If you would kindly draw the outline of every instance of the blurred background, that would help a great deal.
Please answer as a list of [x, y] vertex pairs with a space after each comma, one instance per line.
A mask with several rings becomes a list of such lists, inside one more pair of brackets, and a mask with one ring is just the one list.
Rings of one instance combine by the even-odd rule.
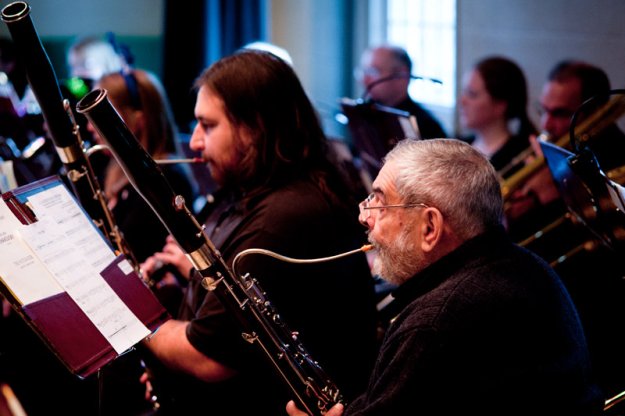
[[[414, 62], [413, 74], [443, 80], [443, 86], [422, 81], [412, 81], [412, 96], [433, 112], [451, 134], [459, 134], [457, 104], [461, 75], [478, 59], [489, 54], [502, 54], [516, 61], [526, 73], [529, 85], [531, 117], [538, 118], [535, 104], [548, 71], [558, 61], [565, 58], [584, 59], [606, 70], [615, 89], [625, 86], [625, 26], [621, 21], [625, 13], [625, 2], [621, 0], [406, 0], [199, 0], [186, 2], [167, 0], [30, 0], [31, 16], [60, 79], [67, 76], [66, 53], [69, 44], [78, 36], [101, 35], [109, 31], [115, 33], [119, 41], [128, 45], [135, 57], [135, 65], [155, 72], [163, 81], [173, 106], [181, 132], [190, 131], [194, 98], [190, 90], [193, 80], [204, 67], [248, 42], [261, 40], [273, 43], [285, 49], [291, 54], [294, 66], [323, 119], [327, 133], [338, 138], [346, 135], [345, 127], [335, 120], [340, 97], [358, 98], [363, 94], [353, 75], [362, 52], [368, 45], [390, 42], [405, 46]], [[0, 26], [0, 37], [10, 37], [5, 24]], [[2, 7], [11, 2], [1, 1]]]

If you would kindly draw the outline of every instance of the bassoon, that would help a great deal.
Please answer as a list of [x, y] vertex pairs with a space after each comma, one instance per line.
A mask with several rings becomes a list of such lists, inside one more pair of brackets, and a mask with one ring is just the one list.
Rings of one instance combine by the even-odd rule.
[[98, 228], [118, 252], [124, 254], [136, 267], [136, 261], [115, 222], [87, 155], [70, 107], [68, 101], [63, 99], [56, 75], [35, 28], [30, 13], [30, 7], [26, 2], [18, 1], [9, 4], [2, 9], [1, 14], [2, 20], [6, 23], [16, 48], [18, 56], [25, 68], [29, 84], [41, 108], [48, 130], [73, 191], [83, 208]]
[[150, 206], [183, 250], [201, 277], [202, 286], [215, 294], [223, 305], [241, 324], [241, 334], [244, 339], [260, 348], [304, 409], [310, 414], [323, 414], [334, 404], [343, 400], [340, 391], [320, 365], [312, 358], [297, 337], [297, 333], [289, 329], [254, 278], [235, 275], [185, 204], [184, 198], [174, 192], [157, 164], [144, 149], [108, 100], [106, 90], [96, 88], [77, 103], [77, 111], [85, 115], [106, 142], [131, 183]]

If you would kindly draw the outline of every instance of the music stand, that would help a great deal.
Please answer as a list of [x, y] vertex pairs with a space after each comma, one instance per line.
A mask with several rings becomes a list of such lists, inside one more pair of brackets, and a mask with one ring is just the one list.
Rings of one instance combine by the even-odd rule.
[[368, 101], [343, 98], [340, 103], [343, 113], [348, 119], [348, 125], [352, 138], [354, 147], [366, 170], [373, 179], [381, 168], [382, 159], [395, 145], [399, 141], [403, 139], [421, 139], [416, 118], [408, 112], [384, 106]]
[[606, 246], [612, 249], [621, 249], [625, 239], [625, 188], [609, 179], [602, 171], [593, 153], [588, 149], [582, 149], [578, 155], [548, 142], [539, 142], [554, 181], [565, 204], [575, 219], [582, 224]]

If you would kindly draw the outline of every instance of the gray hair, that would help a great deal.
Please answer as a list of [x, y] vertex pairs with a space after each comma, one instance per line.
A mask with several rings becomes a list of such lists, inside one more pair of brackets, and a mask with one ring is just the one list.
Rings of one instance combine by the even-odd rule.
[[415, 140], [407, 139], [400, 141], [397, 145], [386, 157], [386, 162], [392, 162], [397, 170], [396, 186], [405, 203], [423, 203], [438, 208], [443, 214], [447, 222], [461, 238], [467, 239], [479, 234], [489, 227], [501, 224], [503, 216], [503, 200], [496, 172], [488, 160], [469, 144], [456, 139], [443, 139]]

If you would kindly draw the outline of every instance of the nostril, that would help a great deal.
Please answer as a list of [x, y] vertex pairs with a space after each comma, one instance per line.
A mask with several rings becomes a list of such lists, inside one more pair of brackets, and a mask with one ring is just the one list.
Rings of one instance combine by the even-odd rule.
[[371, 219], [366, 217], [362, 214], [361, 213], [358, 217], [359, 222], [364, 226], [369, 229], [371, 228], [369, 224], [369, 219]]

